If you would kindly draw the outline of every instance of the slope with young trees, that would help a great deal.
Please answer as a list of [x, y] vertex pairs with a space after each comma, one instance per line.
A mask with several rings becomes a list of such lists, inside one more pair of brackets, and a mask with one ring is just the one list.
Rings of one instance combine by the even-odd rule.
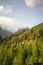
[[9, 37], [0, 39], [0, 65], [43, 65], [43, 23], [41, 24], [40, 24], [30, 29], [26, 28], [27, 29], [22, 29], [16, 32], [12, 35]]

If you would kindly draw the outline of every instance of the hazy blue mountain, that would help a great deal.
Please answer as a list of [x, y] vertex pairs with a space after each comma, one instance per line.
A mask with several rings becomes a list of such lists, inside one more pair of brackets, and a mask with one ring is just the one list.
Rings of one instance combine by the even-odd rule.
[[0, 27], [0, 37], [7, 37], [11, 35], [13, 33], [9, 31]]

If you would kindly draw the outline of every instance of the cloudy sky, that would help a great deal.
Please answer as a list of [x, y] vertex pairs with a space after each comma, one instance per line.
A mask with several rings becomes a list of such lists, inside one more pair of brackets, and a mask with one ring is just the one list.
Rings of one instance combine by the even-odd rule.
[[20, 28], [29, 27], [30, 28], [38, 24], [43, 22], [43, 0], [0, 0], [0, 26], [4, 28], [5, 30], [5, 28], [11, 31], [15, 31]]

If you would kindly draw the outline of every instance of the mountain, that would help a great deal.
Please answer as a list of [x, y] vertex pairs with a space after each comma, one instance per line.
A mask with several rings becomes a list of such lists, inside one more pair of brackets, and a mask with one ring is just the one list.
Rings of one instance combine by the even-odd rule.
[[0, 37], [7, 37], [11, 35], [12, 33], [9, 31], [0, 27]]
[[21, 29], [14, 33], [11, 37], [11, 38], [16, 37], [18, 41], [19, 39], [19, 42], [25, 40], [29, 40], [39, 38], [43, 37], [43, 23], [42, 23], [38, 25], [33, 27], [34, 28], [28, 29], [30, 28], [22, 29]]
[[43, 65], [43, 23], [42, 23], [38, 25], [37, 25], [30, 29], [26, 28], [27, 29], [20, 29], [16, 32], [14, 33], [10, 36], [4, 38], [0, 40], [0, 65]]

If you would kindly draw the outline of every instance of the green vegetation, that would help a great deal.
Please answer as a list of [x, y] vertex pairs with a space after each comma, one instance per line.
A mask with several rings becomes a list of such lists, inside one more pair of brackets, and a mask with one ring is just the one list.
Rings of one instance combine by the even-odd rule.
[[31, 29], [26, 28], [28, 29], [22, 29], [16, 32], [11, 36], [6, 38], [0, 39], [0, 65], [43, 65], [43, 23], [41, 24], [40, 24], [36, 26]]

